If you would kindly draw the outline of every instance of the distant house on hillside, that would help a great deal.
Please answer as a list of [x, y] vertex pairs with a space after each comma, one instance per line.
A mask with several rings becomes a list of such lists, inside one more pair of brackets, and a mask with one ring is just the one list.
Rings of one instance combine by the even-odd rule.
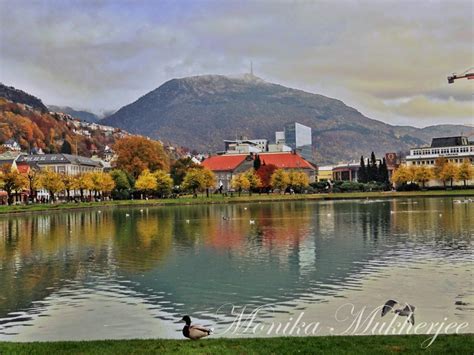
[[20, 147], [19, 143], [12, 139], [8, 139], [2, 146], [8, 150], [13, 151], [21, 151], [21, 147]]
[[[201, 163], [204, 167], [214, 172], [217, 178], [216, 184], [216, 188], [222, 186], [225, 191], [231, 189], [231, 181], [234, 176], [253, 168], [253, 165], [255, 156], [251, 154], [223, 154], [209, 157]], [[297, 154], [289, 152], [279, 152], [275, 153], [260, 153], [259, 156], [262, 164], [273, 165], [280, 169], [289, 170], [300, 170], [304, 172], [308, 175], [310, 182], [314, 182], [316, 177], [316, 167]]]

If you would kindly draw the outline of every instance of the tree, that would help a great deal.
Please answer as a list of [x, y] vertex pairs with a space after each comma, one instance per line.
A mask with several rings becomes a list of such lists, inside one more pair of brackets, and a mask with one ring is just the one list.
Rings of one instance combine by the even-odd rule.
[[259, 155], [257, 154], [254, 160], [253, 167], [256, 172], [261, 166], [261, 161]]
[[435, 160], [434, 172], [435, 178], [441, 180], [441, 173], [444, 167], [448, 162], [447, 158], [443, 157], [440, 157]]
[[144, 195], [150, 194], [155, 190], [156, 190], [158, 185], [157, 182], [155, 175], [152, 173], [147, 169], [145, 169], [138, 177], [135, 183], [135, 188], [138, 190], [142, 191], [146, 194]]
[[467, 185], [467, 181], [472, 180], [474, 176], [474, 169], [471, 164], [469, 159], [465, 159], [462, 164], [458, 167], [458, 171], [457, 178], [458, 180], [463, 181], [465, 188]]
[[275, 165], [271, 164], [268, 165], [262, 164], [258, 170], [256, 172], [260, 179], [263, 188], [267, 190], [271, 188], [271, 177], [277, 168]]
[[76, 175], [76, 188], [80, 190], [81, 201], [84, 201], [84, 193], [86, 190], [91, 191], [93, 188], [93, 182], [89, 173], [83, 173]]
[[378, 179], [377, 181], [384, 184], [389, 183], [389, 174], [387, 165], [386, 160], [387, 159], [383, 158], [381, 163], [378, 168]]
[[64, 185], [64, 188], [66, 192], [67, 196], [67, 200], [70, 201], [71, 198], [70, 193], [71, 190], [75, 190], [77, 186], [77, 180], [75, 176], [65, 174], [61, 174], [61, 179]]
[[173, 180], [170, 176], [169, 174], [162, 170], [158, 170], [153, 173], [155, 177], [157, 185], [156, 190], [158, 194], [159, 197], [162, 198], [170, 193], [173, 186]]
[[65, 188], [64, 184], [61, 178], [61, 174], [58, 173], [50, 169], [45, 169], [41, 171], [38, 182], [39, 186], [47, 190], [50, 196], [51, 201], [54, 202], [55, 200], [55, 195], [61, 191], [63, 191]]
[[394, 172], [392, 176], [392, 182], [396, 184], [396, 185], [400, 185], [405, 184], [414, 180], [413, 177], [413, 172], [410, 168], [405, 165], [400, 165]]
[[159, 169], [168, 171], [169, 167], [169, 158], [166, 154], [161, 143], [142, 137], [133, 136], [129, 137], [123, 138], [116, 142], [113, 149], [114, 149], [117, 155], [117, 159], [115, 165], [117, 168], [128, 172], [136, 178], [146, 169], [153, 171]]
[[68, 154], [72, 154], [72, 147], [70, 143], [66, 140], [64, 140], [62, 145], [60, 149], [60, 153]]
[[36, 190], [38, 183], [39, 172], [36, 168], [30, 167], [26, 175], [27, 182], [28, 184], [29, 194], [29, 198], [32, 203], [34, 198], [36, 194]]
[[189, 169], [197, 168], [201, 168], [202, 167], [198, 164], [194, 163], [192, 159], [189, 157], [185, 158], [181, 158], [175, 161], [171, 166], [170, 173], [172, 178], [175, 185], [181, 185], [186, 174]]
[[434, 175], [432, 169], [425, 166], [419, 166], [414, 169], [413, 178], [413, 180], [419, 183], [421, 183], [423, 189], [425, 188], [425, 184], [434, 177]]
[[231, 187], [238, 191], [239, 196], [241, 196], [242, 189], [243, 190], [249, 190], [251, 185], [246, 173], [242, 173], [237, 175], [233, 176], [231, 183]]
[[261, 187], [262, 185], [260, 178], [254, 169], [253, 169], [246, 171], [245, 175], [248, 180], [250, 184], [249, 189], [249, 195], [251, 195], [253, 189], [254, 190], [255, 190]]
[[367, 182], [378, 181], [378, 171], [376, 158], [374, 152], [373, 153], [372, 151], [371, 156], [367, 169]]
[[103, 172], [99, 171], [96, 171], [88, 173], [92, 183], [92, 190], [94, 190], [96, 198], [100, 198], [103, 193], [109, 194], [114, 188], [116, 184], [110, 174]]
[[119, 191], [128, 190], [132, 187], [126, 173], [124, 171], [117, 169], [115, 169], [110, 172], [110, 174], [115, 183], [115, 189]]
[[288, 174], [289, 182], [289, 186], [295, 190], [296, 191], [300, 192], [306, 187], [309, 185], [309, 178], [307, 174], [302, 171], [292, 171]]
[[27, 186], [27, 182], [26, 178], [19, 173], [18, 170], [10, 168], [12, 165], [6, 164], [1, 167], [0, 174], [0, 186], [7, 194], [7, 202], [10, 206], [13, 202], [13, 195], [20, 191]]
[[361, 156], [360, 161], [360, 166], [358, 170], [358, 182], [365, 183], [367, 183], [367, 169], [365, 165], [365, 161], [363, 156]]
[[457, 166], [453, 163], [451, 162], [447, 162], [444, 166], [440, 173], [439, 177], [442, 182], [443, 180], [443, 184], [446, 188], [446, 182], [450, 180], [450, 185], [452, 189], [453, 184], [453, 181], [457, 178], [458, 174], [458, 170]]
[[271, 186], [275, 189], [279, 189], [279, 190], [284, 192], [285, 190], [288, 186], [290, 182], [290, 180], [287, 172], [286, 172], [282, 169], [278, 169], [272, 174], [271, 179]]
[[205, 188], [207, 193], [209, 188], [213, 187], [215, 184], [215, 175], [210, 170], [203, 168], [193, 168], [189, 169], [184, 178], [182, 185], [183, 189], [192, 191], [194, 197], [197, 197], [197, 191], [203, 191]]

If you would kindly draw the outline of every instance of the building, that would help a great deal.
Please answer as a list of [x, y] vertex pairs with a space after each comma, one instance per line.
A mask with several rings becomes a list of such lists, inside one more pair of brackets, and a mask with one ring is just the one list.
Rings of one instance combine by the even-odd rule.
[[[301, 155], [305, 159], [309, 161], [313, 161], [312, 148], [312, 131], [310, 127], [294, 122], [285, 125], [284, 130], [284, 135], [285, 145], [290, 147]], [[276, 138], [282, 134], [276, 134]]]
[[[204, 167], [214, 172], [217, 178], [216, 184], [216, 188], [222, 186], [223, 190], [229, 190], [231, 187], [231, 183], [233, 176], [252, 169], [254, 161], [255, 155], [251, 154], [224, 154], [209, 157], [201, 163]], [[259, 153], [261, 164], [274, 165], [279, 169], [292, 170], [300, 170], [304, 172], [308, 175], [310, 182], [314, 182], [316, 178], [316, 167], [296, 153], [288, 152], [269, 153]]]
[[101, 163], [92, 159], [85, 157], [75, 155], [63, 154], [45, 154], [41, 155], [21, 155], [16, 160], [16, 164], [27, 164], [30, 166], [34, 166], [40, 169], [50, 169], [58, 173], [63, 173], [69, 175], [76, 175], [82, 173], [93, 171], [102, 171], [103, 169]]
[[3, 145], [7, 150], [14, 151], [18, 152], [21, 151], [21, 147], [20, 147], [19, 143], [12, 139], [8, 139]]
[[339, 164], [333, 167], [332, 173], [333, 179], [333, 180], [338, 181], [352, 181], [357, 182], [358, 180], [358, 172], [360, 167], [360, 163], [358, 163], [352, 162], [354, 163]]
[[466, 158], [474, 165], [474, 142], [469, 142], [467, 137], [463, 136], [458, 136], [454, 137], [449, 137], [433, 138], [432, 141], [431, 146], [427, 147], [419, 147], [410, 149], [410, 154], [406, 158], [406, 165], [424, 165], [433, 167], [437, 159], [443, 157], [449, 161], [456, 164], [462, 164]]
[[318, 169], [318, 173], [317, 177], [318, 182], [333, 180], [333, 166], [319, 166]]
[[224, 140], [225, 146], [225, 152], [229, 154], [255, 153], [267, 152], [268, 148], [268, 141], [265, 139], [250, 139], [243, 138], [238, 140]]

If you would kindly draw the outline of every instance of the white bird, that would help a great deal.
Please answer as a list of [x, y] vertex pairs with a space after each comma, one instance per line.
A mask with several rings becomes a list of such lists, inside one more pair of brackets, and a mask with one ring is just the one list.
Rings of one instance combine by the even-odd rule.
[[189, 218], [188, 220], [187, 218], [186, 223], [189, 224], [190, 222]]
[[441, 214], [440, 212], [439, 217], [442, 217], [442, 213]]
[[332, 215], [329, 213], [326, 215], [329, 217]]
[[143, 212], [143, 209], [140, 209], [140, 212]]
[[185, 322], [187, 324], [183, 327], [182, 332], [185, 337], [193, 340], [197, 340], [201, 338], [205, 337], [209, 335], [213, 332], [213, 328], [206, 328], [202, 326], [198, 325], [191, 325], [191, 321], [190, 317], [186, 315], [181, 320]]
[[125, 216], [128, 217], [131, 215], [127, 213], [126, 214]]
[[462, 203], [461, 202], [461, 200], [453, 200], [453, 203], [458, 204]]
[[244, 207], [244, 210], [247, 210], [247, 207]]
[[414, 314], [415, 310], [415, 306], [406, 303], [404, 308], [394, 309], [395, 305], [399, 304], [397, 301], [393, 300], [388, 300], [383, 306], [381, 315], [382, 317], [386, 315], [388, 313], [393, 312], [399, 316], [404, 316], [408, 317], [408, 320], [413, 326], [415, 322]]
[[98, 213], [99, 214], [102, 212], [99, 210]]
[[249, 223], [251, 224], [255, 224], [255, 220], [250, 220]]

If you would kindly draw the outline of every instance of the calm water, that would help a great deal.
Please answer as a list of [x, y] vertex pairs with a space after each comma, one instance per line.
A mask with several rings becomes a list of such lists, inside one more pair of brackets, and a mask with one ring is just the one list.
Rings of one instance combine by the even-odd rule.
[[342, 333], [348, 326], [334, 315], [349, 304], [371, 310], [392, 298], [416, 305], [416, 322], [452, 321], [470, 323], [464, 332], [473, 332], [474, 305], [473, 266], [474, 203], [454, 204], [451, 198], [371, 201], [283, 202], [270, 204], [136, 208], [122, 208], [0, 217], [0, 340], [35, 340], [157, 337], [180, 338], [181, 323], [176, 322], [186, 313], [199, 323], [213, 326], [218, 336], [239, 336], [228, 331], [234, 318], [230, 311], [248, 313], [265, 304], [257, 318], [263, 324], [283, 322], [304, 312], [304, 320], [321, 322], [321, 334]]

